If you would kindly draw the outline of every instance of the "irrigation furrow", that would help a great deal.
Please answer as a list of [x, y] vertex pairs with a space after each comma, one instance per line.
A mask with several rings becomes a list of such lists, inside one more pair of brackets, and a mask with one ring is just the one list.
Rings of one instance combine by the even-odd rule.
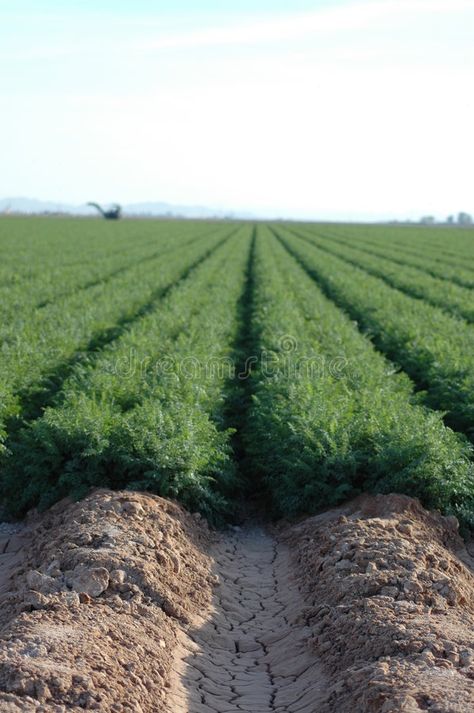
[[302, 622], [295, 622], [305, 603], [292, 576], [289, 550], [260, 527], [250, 525], [220, 539], [213, 548], [214, 575], [219, 581], [212, 608], [181, 638], [180, 646], [175, 655], [175, 674], [169, 698], [170, 713], [314, 713], [327, 696], [327, 681], [321, 661], [310, 651], [306, 641], [307, 632]]
[[[245, 274], [244, 288], [237, 305], [238, 321], [238, 329], [232, 349], [232, 359], [235, 365], [234, 373], [228, 380], [224, 408], [224, 419], [227, 427], [235, 431], [232, 441], [233, 457], [239, 470], [241, 487], [246, 491], [249, 486], [250, 480], [247, 460], [242, 435], [250, 407], [252, 395], [251, 386], [251, 375], [257, 351], [256, 337], [252, 316], [255, 281], [254, 270], [257, 228], [253, 227], [252, 236]], [[243, 498], [243, 491], [238, 497]]]

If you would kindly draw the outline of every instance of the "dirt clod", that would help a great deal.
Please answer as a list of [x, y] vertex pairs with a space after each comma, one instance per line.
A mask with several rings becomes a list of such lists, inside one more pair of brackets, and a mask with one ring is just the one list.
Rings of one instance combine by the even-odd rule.
[[[282, 532], [283, 540], [290, 545], [305, 595], [306, 606], [303, 619], [310, 631], [310, 644], [317, 655], [322, 654], [333, 684], [332, 694], [317, 711], [356, 711], [388, 713], [429, 710], [433, 713], [463, 713], [474, 710], [474, 626], [472, 622], [474, 603], [474, 579], [471, 560], [459, 536], [457, 519], [429, 513], [410, 497], [393, 496], [360, 497], [346, 508], [342, 517], [330, 512], [307, 520]], [[353, 568], [339, 566], [341, 543], [353, 550]]]
[[[181, 508], [154, 496], [98, 491], [79, 503], [60, 503], [45, 515], [33, 517], [25, 529], [21, 557], [16, 563], [0, 562], [0, 710], [15, 713], [22, 711], [47, 713], [90, 710], [119, 713], [166, 711], [172, 662], [180, 623], [167, 612], [176, 608], [182, 620], [207, 605], [211, 595], [208, 560], [205, 554], [208, 538], [207, 530]], [[172, 533], [174, 552], [186, 566], [165, 568], [155, 556], [155, 542], [160, 542], [162, 530]]]

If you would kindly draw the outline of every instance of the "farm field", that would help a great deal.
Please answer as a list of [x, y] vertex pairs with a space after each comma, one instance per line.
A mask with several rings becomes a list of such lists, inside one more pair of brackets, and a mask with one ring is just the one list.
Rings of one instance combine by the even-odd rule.
[[[52, 662], [74, 654], [52, 646], [46, 694], [34, 666], [27, 674], [37, 687], [18, 684], [18, 663], [9, 663], [0, 702], [39, 706], [94, 707], [108, 711], [142, 710], [255, 711], [380, 710], [365, 689], [377, 680], [384, 712], [413, 709], [431, 679], [430, 695], [441, 702], [447, 661], [455, 673], [448, 696], [463, 698], [464, 711], [474, 702], [464, 682], [474, 664], [470, 627], [461, 624], [473, 604], [467, 593], [474, 590], [470, 555], [456, 528], [469, 540], [474, 521], [474, 230], [412, 226], [156, 220], [101, 221], [92, 219], [2, 217], [0, 221], [0, 507], [10, 522], [0, 526], [0, 594], [7, 596], [2, 625], [12, 639], [21, 612], [28, 612], [17, 641], [34, 639], [51, 606], [65, 626], [88, 627], [84, 606], [101, 607], [105, 628], [110, 618], [152, 616], [152, 626], [163, 633], [163, 651], [152, 650], [162, 672], [148, 665], [146, 678], [160, 702], [149, 708], [145, 693], [118, 709], [102, 694], [94, 656], [87, 660], [89, 683], [54, 682]], [[309, 593], [318, 590], [321, 596], [345, 603], [352, 613], [347, 619], [317, 608], [307, 621], [313, 647], [287, 617], [316, 607]], [[383, 645], [383, 621], [390, 618], [393, 638], [401, 635], [394, 618], [407, 629], [410, 611], [419, 617], [417, 632], [407, 633], [404, 646]], [[375, 643], [363, 656], [357, 611], [366, 611], [365, 597], [381, 597], [367, 615]], [[98, 594], [75, 588], [73, 572], [83, 568], [108, 581]], [[284, 631], [294, 668], [291, 687], [285, 682], [275, 631]], [[349, 683], [342, 642], [346, 636], [366, 669]], [[218, 639], [223, 676], [233, 682], [230, 699], [217, 694], [213, 646]], [[197, 684], [182, 650], [173, 669], [172, 655], [178, 639], [192, 650], [201, 693], [194, 699]], [[109, 665], [130, 646], [147, 647], [139, 630], [128, 631], [131, 639], [109, 649]], [[446, 648], [426, 654], [443, 621], [447, 624]], [[388, 680], [382, 685], [372, 662], [386, 650]], [[340, 644], [327, 669], [328, 630]], [[214, 623], [197, 621], [212, 601], [217, 614]], [[304, 522], [267, 532], [265, 521]], [[163, 540], [167, 550], [149, 560], [148, 548]], [[27, 585], [19, 553], [27, 557], [30, 579]], [[260, 609], [255, 602], [259, 586], [268, 594]], [[228, 626], [241, 643], [227, 647]], [[412, 707], [401, 708], [402, 695], [414, 698]], [[431, 565], [437, 574], [431, 581], [424, 574]], [[325, 522], [334, 540], [325, 541]]]
[[[473, 254], [468, 231], [413, 228], [285, 225], [128, 221], [115, 225], [89, 220], [3, 219], [0, 225], [2, 283], [0, 296], [2, 355], [0, 367], [2, 480], [8, 504], [18, 515], [37, 505], [44, 507], [67, 495], [82, 496], [91, 486], [132, 487], [180, 499], [185, 505], [218, 519], [230, 514], [234, 503], [253, 486], [279, 516], [315, 512], [365, 492], [400, 492], [419, 497], [423, 504], [471, 523], [474, 475], [470, 438], [474, 432], [474, 309], [470, 288], [433, 275], [430, 267], [448, 250], [466, 265]], [[413, 248], [425, 253], [426, 268], [412, 264]]]

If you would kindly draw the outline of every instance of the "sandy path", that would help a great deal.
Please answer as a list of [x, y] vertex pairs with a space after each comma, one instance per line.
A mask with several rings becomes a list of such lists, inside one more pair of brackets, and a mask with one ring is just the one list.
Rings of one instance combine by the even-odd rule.
[[254, 527], [222, 537], [212, 552], [219, 583], [215, 591], [213, 607], [200, 624], [182, 637], [182, 645], [176, 662], [174, 685], [170, 699], [170, 710], [193, 713], [225, 713], [244, 711], [250, 713], [314, 713], [320, 701], [324, 699], [325, 681], [319, 661], [309, 650], [304, 640], [310, 632], [293, 621], [304, 608], [298, 588], [292, 578], [288, 549], [261, 529]]

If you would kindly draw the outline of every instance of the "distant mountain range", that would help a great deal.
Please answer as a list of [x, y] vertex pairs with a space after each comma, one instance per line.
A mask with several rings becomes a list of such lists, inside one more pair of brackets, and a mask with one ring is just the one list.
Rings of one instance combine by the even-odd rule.
[[[162, 202], [145, 202], [122, 205], [124, 216], [177, 217], [198, 219], [215, 218], [228, 218], [253, 219], [253, 215], [241, 212], [228, 212], [200, 206], [187, 206], [175, 205]], [[63, 214], [82, 216], [97, 215], [96, 209], [86, 205], [76, 205], [19, 197], [11, 197], [0, 199], [0, 213], [42, 214], [46, 213]]]

